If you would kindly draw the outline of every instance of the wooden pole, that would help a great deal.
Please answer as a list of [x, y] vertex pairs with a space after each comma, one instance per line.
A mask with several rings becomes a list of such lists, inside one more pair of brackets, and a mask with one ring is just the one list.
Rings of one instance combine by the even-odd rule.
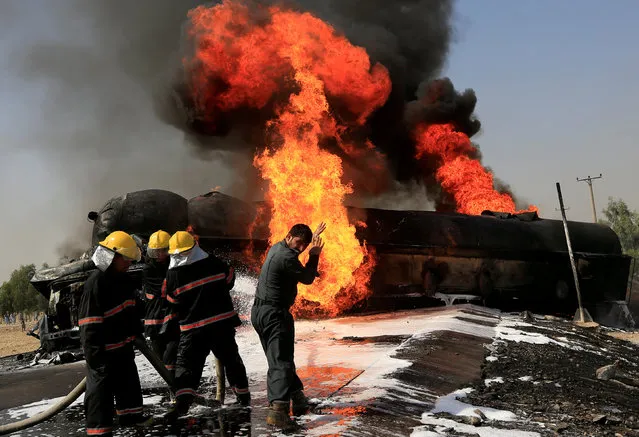
[[566, 216], [563, 201], [563, 199], [559, 182], [557, 182], [556, 185], [562, 217], [566, 240], [569, 256], [573, 273], [578, 302], [580, 318], [580, 322], [585, 322], [580, 290], [577, 270], [575, 261], [572, 249]]
[[577, 181], [583, 181], [587, 183], [589, 187], [590, 195], [591, 199], [591, 203], [593, 218], [593, 222], [597, 224], [597, 218], [595, 202], [592, 181], [598, 179], [602, 178], [602, 174], [601, 174], [597, 177], [592, 177], [588, 176], [587, 178], [582, 178], [584, 179], [577, 178]]

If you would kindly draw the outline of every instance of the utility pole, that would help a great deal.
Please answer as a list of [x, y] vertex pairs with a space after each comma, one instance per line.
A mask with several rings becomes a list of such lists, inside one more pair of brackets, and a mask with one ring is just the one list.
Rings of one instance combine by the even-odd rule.
[[577, 178], [578, 183], [579, 182], [583, 181], [587, 183], [589, 187], [591, 199], [593, 218], [594, 223], [597, 223], [597, 215], [596, 211], [592, 181], [598, 179], [602, 178], [602, 174], [600, 172], [600, 176], [594, 177], [589, 176], [585, 178]]
[[575, 286], [578, 302], [578, 308], [574, 320], [576, 321], [578, 313], [579, 317], [579, 322], [583, 323], [586, 322], [586, 316], [591, 321], [593, 321], [586, 309], [584, 309], [582, 304], [580, 287], [578, 273], [570, 239], [568, 224], [566, 216], [562, 193], [561, 192], [560, 183], [557, 181], [556, 186], [560, 208], [562, 214], [562, 218], [569, 258], [572, 269]]

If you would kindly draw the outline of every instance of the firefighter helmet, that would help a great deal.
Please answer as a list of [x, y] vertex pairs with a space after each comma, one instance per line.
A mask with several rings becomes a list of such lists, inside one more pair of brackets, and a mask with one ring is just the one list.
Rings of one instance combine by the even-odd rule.
[[102, 241], [99, 243], [101, 246], [111, 250], [116, 253], [130, 260], [140, 261], [141, 257], [141, 253], [139, 248], [134, 239], [128, 234], [122, 231], [115, 231], [110, 234]]
[[169, 253], [174, 255], [182, 253], [188, 251], [194, 247], [196, 242], [193, 236], [189, 232], [185, 231], [178, 231], [170, 238], [169, 243]]
[[162, 230], [160, 230], [150, 235], [147, 247], [150, 249], [162, 249], [167, 250], [169, 246], [169, 241], [171, 237], [168, 233]]

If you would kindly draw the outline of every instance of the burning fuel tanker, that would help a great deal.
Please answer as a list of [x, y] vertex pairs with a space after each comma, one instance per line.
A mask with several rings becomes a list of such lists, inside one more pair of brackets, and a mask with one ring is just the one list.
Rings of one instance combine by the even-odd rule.
[[[327, 317], [364, 311], [377, 311], [429, 305], [459, 297], [499, 308], [524, 308], [547, 313], [569, 313], [575, 310], [577, 300], [561, 221], [540, 219], [536, 212], [513, 214], [485, 211], [480, 215], [423, 211], [403, 211], [347, 207], [348, 219], [354, 224], [355, 236], [367, 253], [360, 270], [353, 274], [352, 290], [332, 290], [330, 296], [317, 296], [317, 289], [301, 290], [294, 310], [297, 317]], [[255, 272], [270, 244], [284, 237], [280, 234], [270, 239], [268, 225], [271, 214], [265, 203], [248, 203], [216, 191], [187, 200], [174, 193], [161, 190], [145, 190], [110, 199], [99, 212], [90, 212], [89, 217], [93, 222], [92, 247], [114, 230], [123, 230], [133, 234], [142, 247], [151, 233], [159, 229], [171, 232], [188, 228], [196, 235], [202, 248], [226, 259], [241, 271]], [[631, 258], [623, 255], [618, 237], [609, 227], [590, 223], [568, 222], [585, 305], [594, 316], [609, 311], [606, 303], [624, 300]], [[84, 281], [95, 267], [90, 259], [92, 248], [81, 259], [59, 267], [38, 271], [31, 282], [50, 302], [51, 329], [71, 330], [76, 323], [75, 310]], [[131, 267], [130, 274], [141, 281], [141, 263]], [[321, 275], [328, 266], [320, 264]]]

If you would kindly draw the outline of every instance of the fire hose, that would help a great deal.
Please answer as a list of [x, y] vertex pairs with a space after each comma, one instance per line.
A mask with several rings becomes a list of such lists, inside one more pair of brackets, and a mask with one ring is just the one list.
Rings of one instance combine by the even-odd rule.
[[[72, 404], [86, 389], [86, 376], [73, 390], [62, 399], [50, 408], [31, 417], [15, 422], [3, 425], [0, 425], [0, 435], [4, 435], [12, 433], [34, 426], [51, 418]], [[136, 338], [134, 344], [147, 359], [172, 390], [173, 390], [173, 378], [162, 362], [148, 346], [144, 340], [140, 338]], [[217, 391], [216, 398], [218, 405], [224, 402], [225, 382], [225, 372], [223, 366], [217, 358], [216, 361]], [[207, 401], [204, 397], [196, 394], [195, 403], [211, 406], [211, 402]]]

